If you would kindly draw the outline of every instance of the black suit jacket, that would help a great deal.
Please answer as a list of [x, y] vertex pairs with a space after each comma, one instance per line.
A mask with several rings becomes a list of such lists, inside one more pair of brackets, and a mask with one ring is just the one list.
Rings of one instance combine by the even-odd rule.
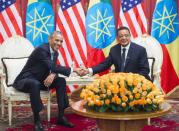
[[[126, 63], [125, 65], [124, 72], [129, 72], [136, 73], [140, 74], [144, 76], [148, 79], [150, 80], [149, 75], [148, 75], [150, 70], [149, 69], [149, 65], [147, 57], [146, 49], [143, 47], [136, 44], [132, 42], [131, 42], [126, 59]], [[121, 46], [122, 45], [118, 44], [114, 46], [110, 49], [109, 56], [103, 62], [98, 65], [94, 67], [92, 67], [93, 73], [94, 74], [95, 74], [108, 69], [113, 64], [114, 64], [115, 70], [115, 72], [121, 72]]]
[[[15, 82], [14, 83], [25, 78], [29, 78], [39, 80], [37, 81], [43, 82], [49, 74], [50, 72], [55, 73], [59, 73], [68, 76], [70, 75], [71, 69], [67, 67], [61, 66], [56, 64], [56, 61], [58, 56], [58, 52], [54, 52], [54, 55], [53, 60], [51, 59], [50, 46], [49, 44], [45, 44], [38, 47], [33, 51], [29, 57], [28, 61], [27, 62], [22, 70], [15, 80]], [[19, 87], [17, 87], [17, 88], [21, 88]], [[15, 87], [16, 89], [16, 85]]]

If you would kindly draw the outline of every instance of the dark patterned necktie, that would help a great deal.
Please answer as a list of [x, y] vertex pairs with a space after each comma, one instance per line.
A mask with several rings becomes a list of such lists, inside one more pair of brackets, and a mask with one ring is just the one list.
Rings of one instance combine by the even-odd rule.
[[124, 48], [122, 49], [121, 62], [121, 72], [125, 71], [124, 70], [125, 64], [125, 56], [126, 48]]

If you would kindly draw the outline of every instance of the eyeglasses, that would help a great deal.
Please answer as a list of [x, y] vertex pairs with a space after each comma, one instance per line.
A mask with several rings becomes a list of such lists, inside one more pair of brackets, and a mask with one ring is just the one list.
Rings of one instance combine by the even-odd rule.
[[121, 38], [126, 37], [126, 38], [130, 36], [131, 35], [125, 34], [127, 35], [120, 35], [117, 37]]

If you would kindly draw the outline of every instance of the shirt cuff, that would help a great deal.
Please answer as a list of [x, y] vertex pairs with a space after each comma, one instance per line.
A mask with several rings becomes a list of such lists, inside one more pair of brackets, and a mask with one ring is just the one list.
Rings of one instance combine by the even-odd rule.
[[92, 68], [88, 68], [89, 72], [89, 75], [93, 76], [91, 75], [93, 75], [93, 71]]
[[71, 70], [70, 74], [72, 74], [74, 70], [71, 66]]

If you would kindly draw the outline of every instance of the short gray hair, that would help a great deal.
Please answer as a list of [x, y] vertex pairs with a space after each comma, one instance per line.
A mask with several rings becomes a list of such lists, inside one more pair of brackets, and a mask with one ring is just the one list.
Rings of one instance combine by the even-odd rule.
[[57, 30], [55, 31], [52, 33], [51, 33], [49, 37], [52, 38], [54, 34], [57, 34], [62, 35], [62, 32]]

